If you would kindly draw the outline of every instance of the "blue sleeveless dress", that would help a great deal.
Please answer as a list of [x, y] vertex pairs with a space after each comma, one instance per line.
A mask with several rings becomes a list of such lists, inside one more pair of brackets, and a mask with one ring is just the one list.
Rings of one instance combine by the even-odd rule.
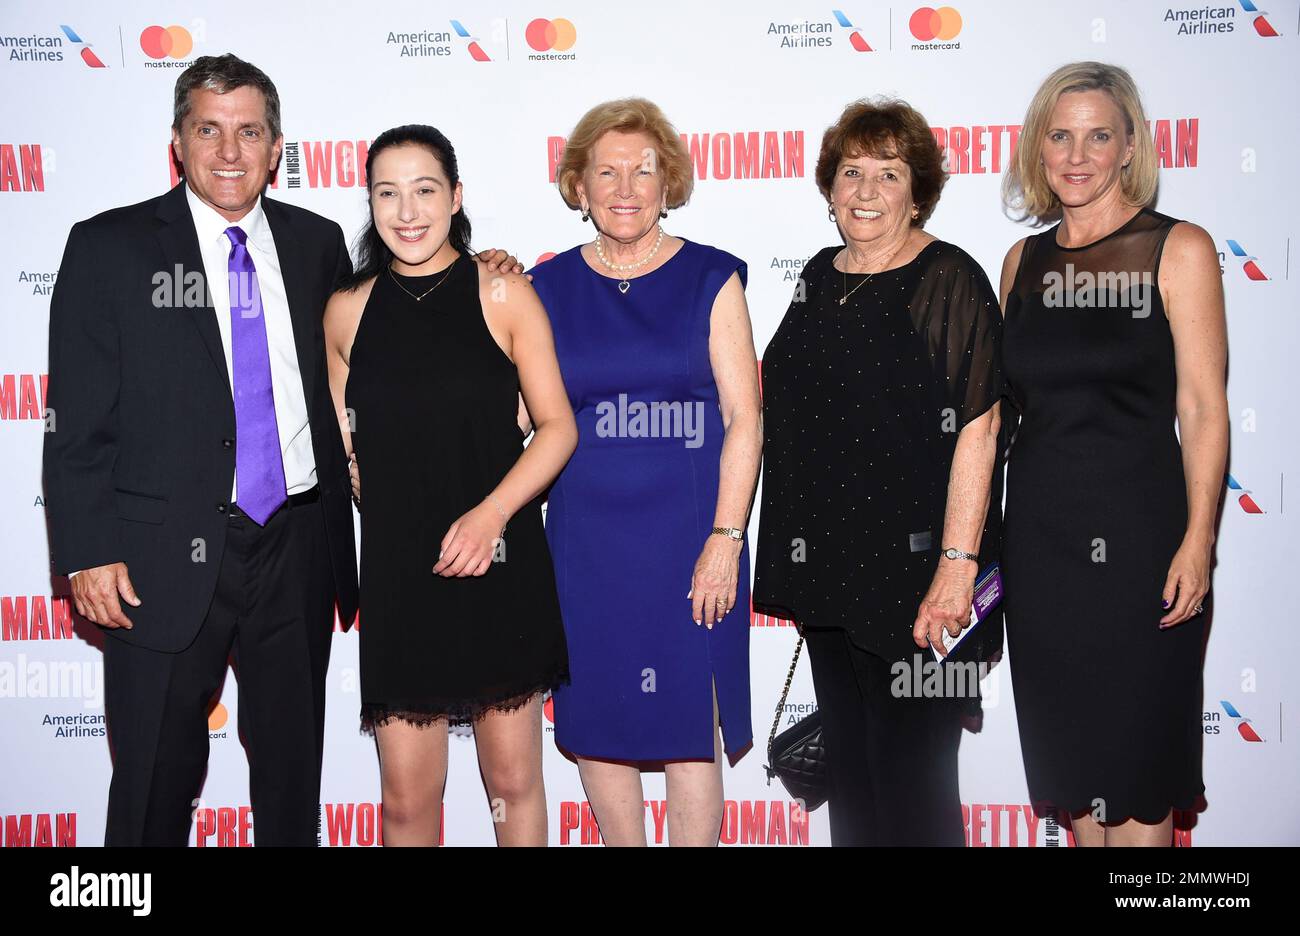
[[533, 269], [534, 285], [549, 314], [559, 363], [580, 434], [577, 449], [551, 490], [545, 519], [569, 650], [571, 684], [554, 690], [555, 737], [560, 749], [587, 758], [643, 761], [713, 759], [712, 688], [716, 690], [725, 752], [733, 763], [751, 744], [748, 651], [750, 611], [748, 545], [742, 550], [736, 604], [712, 630], [694, 623], [688, 593], [696, 560], [714, 524], [724, 432], [708, 349], [711, 310], [718, 293], [734, 271], [746, 282], [746, 264], [724, 251], [686, 240], [673, 258], [619, 292], [619, 282], [595, 272], [573, 247]]

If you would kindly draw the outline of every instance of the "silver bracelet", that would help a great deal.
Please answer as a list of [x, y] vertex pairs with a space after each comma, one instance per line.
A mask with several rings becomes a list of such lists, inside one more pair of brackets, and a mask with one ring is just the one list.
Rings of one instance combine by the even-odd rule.
[[498, 511], [501, 515], [503, 524], [502, 529], [502, 535], [504, 534], [506, 525], [508, 518], [506, 513], [492, 493], [488, 493], [487, 498]]

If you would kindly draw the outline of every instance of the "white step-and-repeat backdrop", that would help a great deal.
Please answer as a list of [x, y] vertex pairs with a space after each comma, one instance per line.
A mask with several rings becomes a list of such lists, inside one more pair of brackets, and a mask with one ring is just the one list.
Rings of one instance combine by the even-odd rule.
[[[963, 0], [941, 9], [866, 0], [705, 3], [550, 2], [337, 4], [62, 2], [7, 2], [0, 14], [0, 492], [0, 729], [5, 779], [0, 788], [0, 839], [5, 845], [100, 844], [111, 764], [103, 714], [102, 634], [70, 611], [67, 581], [49, 577], [41, 470], [48, 306], [67, 232], [76, 220], [161, 193], [175, 182], [167, 156], [174, 80], [196, 56], [231, 51], [261, 66], [277, 84], [283, 103], [284, 163], [272, 195], [336, 219], [352, 237], [365, 219], [364, 163], [367, 141], [394, 124], [434, 123], [457, 146], [476, 246], [507, 247], [527, 263], [588, 238], [591, 230], [563, 206], [551, 180], [561, 140], [591, 105], [631, 93], [658, 101], [688, 141], [698, 181], [691, 204], [664, 222], [668, 231], [730, 250], [749, 263], [749, 299], [759, 356], [783, 314], [803, 261], [837, 238], [812, 179], [822, 132], [853, 98], [899, 95], [922, 111], [947, 149], [952, 177], [928, 229], [974, 254], [995, 281], [1006, 249], [1027, 231], [1002, 215], [998, 191], [1031, 96], [1044, 75], [1065, 61], [1095, 59], [1127, 66], [1142, 88], [1162, 168], [1159, 210], [1204, 225], [1219, 247], [1230, 329], [1232, 454], [1219, 539], [1215, 614], [1204, 670], [1205, 809], [1177, 819], [1180, 844], [1300, 843], [1298, 684], [1293, 647], [1297, 528], [1286, 521], [1285, 477], [1296, 465], [1295, 354], [1300, 342], [1291, 252], [1300, 205], [1294, 175], [1300, 144], [1294, 95], [1300, 83], [1298, 0], [1215, 0]], [[751, 642], [755, 749], [727, 772], [723, 844], [828, 845], [825, 810], [803, 816], [779, 786], [766, 784], [763, 746], [796, 635], [787, 622], [754, 615]], [[961, 791], [971, 846], [1071, 845], [1069, 830], [1029, 809], [1006, 665], [987, 678], [984, 726], [962, 739]], [[373, 739], [358, 732], [358, 633], [334, 635], [321, 814], [322, 845], [377, 845], [382, 839], [377, 757]], [[192, 838], [199, 846], [247, 845], [254, 838], [233, 673], [210, 714], [211, 763]], [[453, 729], [444, 832], [446, 844], [483, 844], [495, 840], [470, 731]], [[599, 841], [575, 768], [554, 749], [546, 722], [545, 767], [552, 845], [584, 845]], [[1098, 729], [1118, 733], [1145, 715], [1116, 698], [1095, 699]], [[663, 775], [645, 776], [649, 841], [666, 841]], [[782, 723], [790, 723], [815, 705], [807, 663], [801, 664]]]

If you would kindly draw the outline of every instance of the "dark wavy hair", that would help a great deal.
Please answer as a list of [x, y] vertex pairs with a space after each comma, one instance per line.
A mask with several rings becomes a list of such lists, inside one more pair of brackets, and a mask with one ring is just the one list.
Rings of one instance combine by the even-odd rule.
[[[411, 124], [390, 129], [380, 134], [369, 147], [366, 163], [367, 192], [373, 184], [373, 168], [376, 157], [386, 149], [403, 145], [418, 145], [427, 149], [436, 157], [453, 189], [459, 181], [458, 164], [453, 146], [443, 133], [430, 125]], [[342, 288], [352, 292], [391, 263], [394, 255], [375, 228], [372, 206], [369, 220], [358, 236], [354, 246], [357, 262], [353, 275], [344, 282]], [[471, 225], [462, 202], [461, 210], [451, 216], [448, 240], [459, 253], [470, 253]]]

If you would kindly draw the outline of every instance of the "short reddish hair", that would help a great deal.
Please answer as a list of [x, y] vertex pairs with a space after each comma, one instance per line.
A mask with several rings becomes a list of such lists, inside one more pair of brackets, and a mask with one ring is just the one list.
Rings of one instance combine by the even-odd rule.
[[931, 215], [938, 202], [948, 174], [943, 165], [943, 154], [924, 116], [902, 100], [881, 98], [873, 100], [859, 100], [846, 107], [838, 121], [824, 133], [814, 177], [822, 194], [829, 202], [836, 172], [842, 159], [868, 156], [876, 159], [899, 158], [908, 166], [911, 174], [912, 199], [919, 215], [911, 221], [913, 226], [922, 227]]

